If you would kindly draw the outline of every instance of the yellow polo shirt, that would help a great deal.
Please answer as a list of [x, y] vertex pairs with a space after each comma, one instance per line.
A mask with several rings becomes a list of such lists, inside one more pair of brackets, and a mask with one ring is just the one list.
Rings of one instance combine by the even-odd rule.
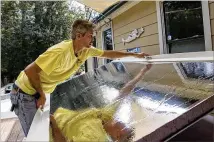
[[[64, 81], [73, 75], [86, 60], [90, 57], [95, 57], [100, 56], [102, 55], [104, 51], [93, 47], [89, 48], [84, 48], [78, 53], [78, 57], [75, 56], [73, 48], [73, 44], [72, 40], [66, 40], [49, 48], [49, 49], [38, 57], [35, 61], [36, 64], [40, 67], [42, 71], [39, 73], [41, 82], [41, 86], [44, 92], [47, 93], [52, 93], [57, 85], [58, 84]], [[32, 86], [27, 76], [24, 71], [21, 71], [15, 83], [18, 86], [26, 93], [31, 95], [36, 93], [36, 91]]]
[[[61, 107], [56, 110], [54, 114], [54, 117], [58, 126], [61, 131], [63, 135], [68, 141], [77, 142], [87, 142], [92, 141], [101, 142], [108, 141], [108, 135], [105, 130], [103, 126], [102, 122], [106, 123], [107, 121], [112, 120], [115, 113], [120, 103], [121, 102], [117, 102], [109, 106], [102, 108], [93, 108], [85, 109], [78, 111], [69, 110]], [[50, 141], [52, 142], [53, 141], [52, 136], [52, 131], [50, 128]]]

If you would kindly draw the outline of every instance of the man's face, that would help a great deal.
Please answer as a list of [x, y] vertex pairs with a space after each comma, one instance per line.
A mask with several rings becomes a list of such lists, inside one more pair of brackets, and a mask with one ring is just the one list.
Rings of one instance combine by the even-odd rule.
[[81, 35], [80, 40], [80, 41], [84, 47], [90, 48], [92, 44], [93, 40], [93, 31], [90, 31], [86, 32], [87, 33]]

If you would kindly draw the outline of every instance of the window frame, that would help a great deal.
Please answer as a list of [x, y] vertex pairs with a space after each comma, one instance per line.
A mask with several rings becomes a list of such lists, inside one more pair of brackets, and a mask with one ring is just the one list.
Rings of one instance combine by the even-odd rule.
[[[99, 65], [98, 60], [98, 58], [96, 57], [92, 57], [93, 66], [92, 64], [93, 68], [94, 69], [95, 69], [99, 67], [98, 63]], [[94, 39], [93, 40], [94, 43], [95, 42], [95, 44], [93, 43], [93, 45], [96, 49], [98, 44], [97, 41], [97, 39], [96, 32], [94, 32], [93, 37]]]
[[[114, 41], [114, 40], [113, 25], [112, 27], [113, 23], [111, 20], [110, 22], [103, 26], [101, 30], [101, 36], [102, 46], [102, 50], [106, 50], [104, 47], [104, 32], [107, 30], [111, 29], [112, 37], [112, 46], [113, 50], [115, 50]], [[103, 65], [107, 63], [107, 59], [103, 59]]]
[[[160, 54], [169, 54], [166, 42], [165, 27], [164, 16], [163, 5], [163, 1], [156, 1], [157, 18], [158, 26], [159, 40]], [[205, 45], [205, 51], [212, 51], [212, 44], [211, 33], [210, 18], [209, 9], [209, 5], [208, 1], [201, 1], [202, 8], [203, 22], [204, 37]], [[177, 54], [175, 53], [169, 53], [172, 54]], [[188, 53], [190, 52], [185, 52]], [[204, 26], [205, 25], [207, 26]]]

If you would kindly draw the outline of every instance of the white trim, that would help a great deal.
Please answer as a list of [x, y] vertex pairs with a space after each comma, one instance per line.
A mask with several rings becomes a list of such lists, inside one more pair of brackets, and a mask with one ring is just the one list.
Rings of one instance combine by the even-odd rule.
[[[119, 16], [125, 12], [141, 2], [143, 1], [129, 1], [127, 2], [119, 8], [117, 9], [112, 13], [105, 18], [109, 18], [113, 19], [117, 17], [118, 16]], [[105, 24], [104, 19], [100, 21], [97, 23], [96, 29], [97, 27], [98, 29], [103, 27]]]
[[[101, 41], [102, 46], [102, 50], [106, 50], [104, 47], [104, 40], [103, 35], [104, 31], [105, 31], [111, 28], [110, 23], [106, 23], [101, 29], [101, 39], [102, 43]], [[105, 58], [101, 59], [104, 61], [102, 61], [104, 66], [105, 63], [106, 65], [106, 59]], [[104, 21], [106, 19], [105, 17]]]
[[[104, 49], [104, 41], [103, 34], [103, 30], [101, 30], [101, 45], [103, 51]], [[103, 57], [102, 62], [104, 66], [105, 63], [105, 59]]]
[[208, 51], [212, 51], [212, 43], [211, 34], [210, 19], [209, 9], [209, 5], [208, 1], [202, 1], [202, 8], [203, 20], [204, 30], [205, 46], [205, 50]]
[[158, 27], [159, 43], [160, 50], [160, 54], [164, 54], [168, 53], [167, 50], [166, 45], [165, 30], [165, 26], [164, 26], [165, 24], [163, 18], [163, 3], [159, 1], [156, 1], [157, 17]]
[[[111, 29], [112, 37], [112, 44], [113, 50], [115, 50], [114, 45], [113, 32], [112, 21], [110, 21], [110, 22], [103, 26], [101, 30], [101, 39], [102, 43], [101, 41], [102, 46], [102, 50], [106, 50], [104, 47], [104, 40], [103, 33], [107, 30]], [[103, 65], [107, 63], [106, 62], [107, 58], [106, 60], [105, 58], [101, 60], [103, 60]]]
[[184, 62], [203, 62], [207, 61], [209, 62], [213, 62], [213, 59], [214, 51], [203, 51], [201, 52], [190, 52], [182, 53], [168, 54], [156, 55], [152, 56], [149, 58], [139, 58], [129, 57], [123, 58], [116, 60], [112, 61], [115, 62], [133, 62], [145, 64], [146, 63], [160, 64], [167, 63]]
[[[168, 49], [166, 44], [165, 27], [164, 19], [163, 8], [163, 2], [161, 1], [156, 1], [157, 19], [158, 24], [159, 40], [160, 54], [168, 54]], [[205, 47], [205, 51], [212, 51], [212, 47], [211, 30], [210, 24], [209, 11], [209, 5], [208, 1], [201, 1], [202, 9], [203, 20], [204, 34]], [[191, 52], [187, 52], [185, 53], [189, 53]]]
[[113, 21], [111, 19], [111, 26], [112, 38], [112, 42], [113, 50], [115, 50], [114, 39], [114, 34], [113, 25]]

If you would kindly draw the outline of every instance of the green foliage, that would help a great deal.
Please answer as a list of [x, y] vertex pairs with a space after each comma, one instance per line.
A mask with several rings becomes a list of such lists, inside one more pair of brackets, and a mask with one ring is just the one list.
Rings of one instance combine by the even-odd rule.
[[7, 77], [10, 81], [10, 82], [14, 80], [20, 72], [22, 70], [29, 64], [32, 62], [42, 53], [48, 48], [57, 43], [70, 38], [70, 34], [71, 26], [74, 20], [78, 18], [84, 18], [85, 13], [79, 12], [75, 7], [69, 8], [68, 2], [64, 1], [1, 1], [1, 52], [1, 78]]

